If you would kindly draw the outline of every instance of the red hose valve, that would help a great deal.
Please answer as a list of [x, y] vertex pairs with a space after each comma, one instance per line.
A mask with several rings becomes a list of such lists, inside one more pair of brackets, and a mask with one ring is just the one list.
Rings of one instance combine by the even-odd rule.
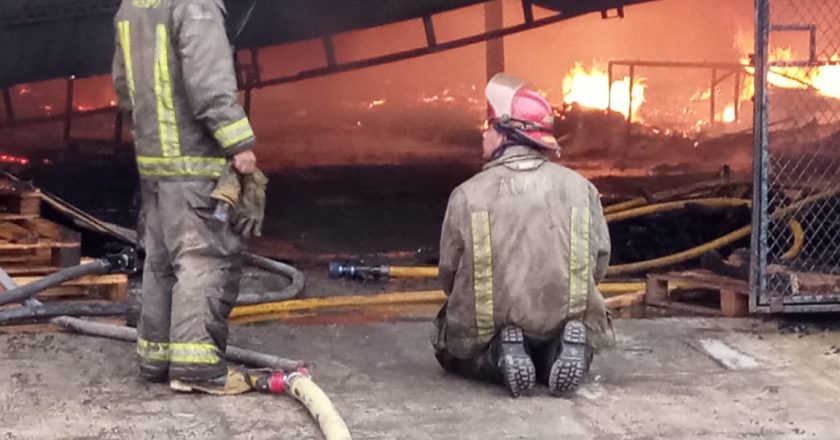
[[286, 378], [286, 373], [283, 371], [277, 371], [270, 375], [268, 384], [269, 388], [269, 392], [273, 394], [285, 394], [286, 390], [286, 386], [285, 382]]

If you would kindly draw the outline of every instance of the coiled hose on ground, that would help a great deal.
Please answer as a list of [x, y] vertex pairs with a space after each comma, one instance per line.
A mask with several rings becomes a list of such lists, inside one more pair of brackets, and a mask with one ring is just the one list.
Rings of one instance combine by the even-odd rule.
[[[0, 296], [0, 305], [15, 303], [24, 303], [24, 306], [0, 311], [0, 325], [23, 322], [38, 319], [52, 318], [64, 315], [81, 316], [110, 316], [125, 314], [129, 308], [124, 304], [116, 304], [104, 302], [94, 303], [36, 304], [31, 301], [36, 294], [44, 290], [81, 277], [107, 273], [111, 267], [107, 259], [98, 259], [88, 263], [64, 269], [26, 285], [9, 289]], [[245, 263], [274, 274], [290, 278], [290, 284], [279, 291], [263, 293], [242, 293], [236, 302], [242, 306], [282, 301], [294, 298], [302, 292], [305, 284], [305, 278], [302, 272], [289, 265], [247, 252], [244, 256]]]
[[299, 295], [303, 290], [305, 283], [305, 278], [302, 272], [291, 266], [281, 262], [250, 253], [244, 253], [244, 259], [245, 263], [252, 266], [274, 274], [282, 275], [290, 279], [290, 284], [280, 291], [263, 293], [248, 293], [240, 294], [237, 300], [237, 305], [250, 305], [269, 302], [276, 302], [291, 299]]
[[[137, 337], [137, 330], [130, 327], [87, 321], [70, 316], [56, 316], [49, 321], [53, 323], [74, 332], [88, 335], [135, 342]], [[290, 370], [304, 366], [304, 362], [291, 360], [239, 348], [232, 346], [228, 346], [225, 355], [227, 359], [244, 364], [262, 368], [269, 368]], [[6, 272], [0, 269], [0, 285], [8, 291], [14, 291], [18, 286]], [[46, 305], [35, 299], [30, 298], [27, 302], [32, 307], [21, 307], [13, 310], [32, 308], [46, 307]], [[68, 315], [77, 313], [84, 304], [68, 305], [67, 311]]]
[[[612, 266], [608, 270], [607, 275], [627, 275], [670, 266], [697, 258], [709, 251], [719, 249], [749, 236], [752, 231], [752, 226], [748, 225], [707, 243], [672, 255], [634, 263]], [[804, 246], [804, 231], [801, 224], [792, 216], [800, 209], [815, 202], [836, 196], [840, 193], [840, 188], [833, 188], [812, 195], [784, 207], [777, 208], [770, 216], [771, 221], [786, 220], [794, 238], [791, 248], [781, 258], [785, 260], [789, 260], [797, 256]], [[737, 199], [702, 199], [691, 201], [662, 203], [608, 214], [608, 220], [624, 219], [681, 208], [688, 204], [702, 204], [703, 200], [709, 201], [714, 206], [735, 206], [739, 205], [749, 206], [751, 202], [747, 200]]]
[[[118, 314], [125, 310], [124, 305], [106, 304], [44, 304], [33, 298], [40, 291], [73, 279], [88, 275], [104, 273], [114, 268], [107, 260], [96, 261], [64, 270], [23, 287], [19, 287], [7, 273], [0, 268], [0, 283], [10, 297], [26, 304], [22, 307], [0, 312], [0, 324], [16, 319], [30, 319], [64, 314], [77, 315]], [[303, 404], [314, 417], [327, 440], [351, 440], [351, 436], [344, 421], [322, 389], [307, 375], [292, 374], [287, 393]], [[245, 295], [243, 302], [253, 304], [268, 301], [276, 301], [296, 296], [303, 289], [304, 275], [293, 267], [252, 254], [246, 254], [246, 262], [264, 270], [285, 275], [291, 279], [290, 285], [281, 291], [262, 295]], [[88, 321], [71, 316], [55, 316], [49, 321], [69, 331], [86, 335], [135, 342], [137, 338], [137, 330], [129, 327]], [[297, 370], [304, 366], [304, 362], [286, 359], [228, 345], [224, 355], [230, 361], [254, 367], [285, 371]]]
[[[647, 199], [637, 199], [604, 208], [606, 221], [615, 222], [685, 208], [690, 205], [700, 205], [712, 208], [742, 206], [751, 206], [751, 200], [733, 198], [707, 198], [657, 203], [648, 205]], [[607, 273], [610, 276], [624, 276], [667, 267], [701, 257], [705, 253], [734, 243], [749, 236], [753, 228], [748, 225], [709, 242], [675, 254], [644, 261], [610, 266]], [[437, 267], [400, 267], [392, 266], [364, 267], [332, 263], [330, 270], [333, 277], [365, 278], [433, 278], [438, 276]], [[771, 221], [786, 220], [793, 237], [792, 246], [781, 256], [782, 260], [791, 260], [800, 254], [805, 244], [804, 230], [800, 222], [792, 217], [799, 209], [816, 202], [840, 194], [840, 188], [834, 188], [814, 194], [775, 211], [770, 216]], [[677, 195], [699, 190], [719, 187], [729, 183], [707, 182], [701, 185], [695, 185], [682, 190], [673, 190], [666, 194]], [[613, 286], [606, 283], [598, 289], [607, 287], [622, 290], [631, 288], [618, 283]]]

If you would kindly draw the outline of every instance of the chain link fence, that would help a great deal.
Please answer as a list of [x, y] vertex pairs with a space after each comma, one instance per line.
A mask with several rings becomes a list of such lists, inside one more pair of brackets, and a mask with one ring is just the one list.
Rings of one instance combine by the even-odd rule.
[[840, 310], [840, 0], [764, 0], [758, 10], [756, 67], [760, 75], [762, 65], [768, 73], [764, 82], [757, 78], [756, 103], [767, 102], [756, 107], [756, 205], [758, 230], [753, 239], [754, 254], [753, 309], [758, 311], [781, 312]]

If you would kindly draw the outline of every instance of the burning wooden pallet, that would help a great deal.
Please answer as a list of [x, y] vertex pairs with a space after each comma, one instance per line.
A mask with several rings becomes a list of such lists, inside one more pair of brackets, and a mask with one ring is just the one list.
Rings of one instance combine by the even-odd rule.
[[[673, 272], [649, 275], [645, 295], [645, 303], [649, 305], [668, 308], [675, 310], [704, 315], [732, 317], [741, 317], [749, 315], [748, 296], [749, 289], [747, 282], [740, 280], [721, 276], [706, 270], [694, 270], [683, 272]], [[673, 292], [678, 289], [700, 290], [717, 293], [719, 297], [719, 307], [713, 307], [691, 304], [677, 299]]]

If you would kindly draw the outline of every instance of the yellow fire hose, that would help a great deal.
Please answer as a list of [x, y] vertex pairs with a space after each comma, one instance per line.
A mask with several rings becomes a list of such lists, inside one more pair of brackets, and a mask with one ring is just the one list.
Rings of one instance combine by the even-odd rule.
[[[624, 275], [642, 272], [669, 266], [700, 257], [705, 253], [731, 244], [749, 236], [752, 230], [752, 226], [746, 226], [702, 245], [671, 255], [639, 262], [610, 266], [607, 272], [608, 275]], [[657, 213], [683, 209], [688, 205], [700, 205], [709, 207], [750, 206], [752, 201], [741, 199], [713, 198], [671, 202], [639, 207], [606, 215], [608, 222], [620, 221]], [[782, 258], [791, 259], [800, 253], [804, 244], [804, 231], [800, 223], [794, 219], [789, 219], [789, 226], [794, 237], [794, 242], [792, 246]], [[791, 212], [804, 205], [800, 203], [786, 208]], [[774, 214], [774, 219], [778, 219], [784, 216]]]
[[700, 205], [713, 208], [741, 206], [751, 206], [751, 200], [727, 198], [707, 198], [705, 199], [699, 199], [669, 202], [637, 207], [607, 214], [605, 216], [608, 223], [621, 221], [653, 214], [683, 209], [689, 205]]
[[[705, 253], [731, 244], [749, 236], [752, 231], [752, 226], [746, 226], [702, 245], [671, 255], [644, 261], [612, 266], [608, 270], [607, 274], [612, 276], [633, 274], [676, 264], [700, 257]], [[668, 202], [645, 206], [646, 200], [640, 199], [620, 204], [624, 210], [606, 208], [605, 212], [611, 212], [605, 216], [608, 222], [615, 222], [652, 214], [682, 209], [689, 205], [699, 205], [711, 207], [751, 206], [751, 200], [728, 198], [707, 198], [702, 199]], [[416, 267], [380, 266], [379, 271], [391, 278], [433, 278], [439, 275], [436, 267]], [[835, 188], [805, 198], [786, 207], [777, 209], [771, 216], [771, 220], [779, 220], [790, 216], [800, 208], [814, 202], [840, 194], [840, 189]], [[781, 258], [785, 260], [791, 260], [801, 253], [805, 243], [804, 230], [800, 222], [793, 218], [787, 218], [789, 228], [793, 237], [793, 243]], [[607, 284], [599, 287], [605, 295], [611, 289]]]
[[[294, 300], [250, 306], [235, 307], [231, 315], [232, 320], [242, 320], [250, 317], [274, 314], [283, 314], [341, 308], [367, 306], [388, 306], [412, 304], [438, 304], [446, 300], [443, 291], [423, 291], [409, 294], [405, 293], [391, 293], [372, 296], [343, 296]], [[608, 274], [613, 275], [629, 274], [667, 266], [700, 257], [703, 253], [728, 245], [748, 236], [751, 232], [751, 226], [746, 226], [703, 245], [676, 254], [651, 260], [609, 267]], [[702, 199], [694, 201], [670, 202], [661, 204], [635, 208], [622, 212], [611, 214], [612, 218], [627, 219], [642, 215], [684, 208], [688, 204], [702, 204], [706, 206], [748, 206], [750, 201], [739, 199]], [[771, 216], [771, 220], [779, 220], [790, 216], [802, 207], [820, 200], [840, 194], [840, 188], [835, 188], [805, 198], [786, 207], [777, 209]], [[439, 270], [435, 267], [393, 267], [385, 267], [391, 277], [436, 278]], [[606, 296], [634, 292], [643, 290], [645, 286], [643, 282], [605, 282], [598, 285], [599, 290]], [[794, 238], [792, 246], [783, 257], [789, 259], [799, 254], [804, 246], [804, 232], [801, 224], [792, 218], [787, 221]]]
[[434, 278], [438, 277], [438, 267], [410, 267], [390, 266], [388, 272], [391, 278]]
[[[733, 243], [750, 235], [752, 231], [752, 226], [746, 226], [713, 241], [673, 255], [650, 260], [622, 265], [612, 266], [608, 269], [608, 275], [624, 275], [664, 267], [697, 258], [707, 252]], [[807, 197], [783, 208], [779, 208], [770, 216], [770, 220], [778, 220], [785, 219], [791, 216], [799, 209], [812, 203], [840, 194], [840, 188], [833, 188]], [[794, 238], [792, 247], [781, 257], [786, 260], [794, 258], [801, 252], [804, 246], [804, 230], [801, 224], [795, 219], [789, 218], [788, 224]], [[667, 211], [666, 207], [672, 209], [678, 209], [673, 202], [647, 207], [630, 210], [640, 212], [645, 208], [647, 213]], [[623, 211], [611, 215], [624, 215]], [[632, 218], [631, 215], [624, 218]]]
[[651, 204], [651, 200], [657, 204], [678, 197], [683, 197], [700, 191], [751, 184], [746, 180], [711, 180], [690, 185], [683, 187], [667, 190], [653, 194], [649, 200], [642, 197], [611, 205], [604, 208], [604, 214], [611, 214]]
[[[248, 306], [241, 306], [234, 308], [230, 316], [231, 322], [254, 322], [247, 318], [269, 315], [289, 315], [297, 313], [323, 310], [347, 308], [428, 304], [438, 305], [444, 303], [446, 296], [442, 290], [388, 293], [373, 295], [338, 296], [323, 298], [312, 298], [260, 304]], [[598, 284], [599, 289], [606, 297], [635, 292], [645, 290], [645, 282], [611, 282]]]

